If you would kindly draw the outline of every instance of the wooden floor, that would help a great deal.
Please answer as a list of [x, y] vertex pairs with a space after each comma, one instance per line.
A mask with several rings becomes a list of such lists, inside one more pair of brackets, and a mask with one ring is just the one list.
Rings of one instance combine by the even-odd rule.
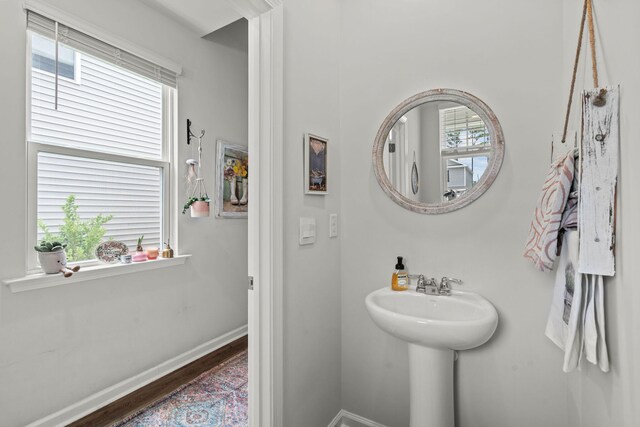
[[175, 390], [182, 385], [189, 382], [201, 374], [215, 367], [224, 361], [246, 349], [248, 345], [248, 338], [246, 335], [225, 346], [196, 360], [173, 372], [123, 397], [100, 409], [70, 424], [69, 427], [90, 427], [107, 426], [123, 419], [158, 400]]

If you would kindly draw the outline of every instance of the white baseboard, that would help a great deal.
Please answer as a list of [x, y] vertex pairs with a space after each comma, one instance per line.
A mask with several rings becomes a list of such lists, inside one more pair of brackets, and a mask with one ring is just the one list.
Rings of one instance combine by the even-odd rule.
[[246, 325], [207, 342], [197, 347], [141, 373], [92, 395], [57, 412], [33, 422], [25, 427], [42, 427], [65, 426], [134, 391], [212, 352], [247, 334], [247, 327]]
[[328, 427], [387, 427], [376, 422], [352, 413], [342, 409], [331, 422]]
[[330, 423], [328, 426], [329, 427], [340, 427], [342, 426], [343, 410], [340, 410], [339, 412]]

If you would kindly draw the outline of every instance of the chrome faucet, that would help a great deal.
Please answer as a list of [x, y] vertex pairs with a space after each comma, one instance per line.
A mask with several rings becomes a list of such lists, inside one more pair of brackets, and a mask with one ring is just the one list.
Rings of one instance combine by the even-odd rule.
[[439, 290], [435, 279], [433, 278], [426, 279], [424, 275], [420, 274], [418, 275], [410, 275], [409, 277], [417, 280], [416, 292], [428, 294], [433, 295], [439, 295]]
[[454, 283], [460, 285], [464, 282], [462, 280], [448, 277], [442, 277], [440, 283], [437, 283], [435, 278], [425, 278], [424, 274], [414, 275], [410, 274], [409, 279], [417, 279], [416, 292], [430, 295], [447, 296], [451, 296], [451, 284]]
[[440, 284], [437, 286], [438, 292], [439, 295], [448, 296], [452, 295], [451, 294], [451, 289], [450, 284], [453, 283], [460, 285], [464, 282], [463, 281], [459, 279], [452, 278], [446, 277], [442, 277]]

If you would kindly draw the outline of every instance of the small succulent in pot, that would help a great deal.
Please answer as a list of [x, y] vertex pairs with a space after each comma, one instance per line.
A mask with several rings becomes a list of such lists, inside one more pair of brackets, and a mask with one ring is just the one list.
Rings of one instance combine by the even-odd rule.
[[70, 277], [72, 273], [78, 271], [79, 267], [77, 266], [72, 269], [67, 268], [67, 261], [65, 249], [66, 248], [66, 244], [56, 241], [49, 241], [43, 240], [39, 246], [34, 246], [34, 248], [38, 253], [39, 262], [42, 269], [46, 274], [54, 274], [62, 272], [65, 277]]
[[53, 241], [49, 242], [43, 239], [39, 246], [34, 246], [35, 250], [40, 253], [55, 252], [63, 250], [67, 247], [66, 243], [62, 243], [57, 241]]

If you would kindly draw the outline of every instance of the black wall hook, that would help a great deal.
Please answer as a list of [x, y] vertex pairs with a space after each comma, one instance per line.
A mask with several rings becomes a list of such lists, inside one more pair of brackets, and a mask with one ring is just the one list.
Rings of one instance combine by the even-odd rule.
[[187, 144], [189, 145], [191, 141], [191, 138], [195, 136], [191, 131], [191, 125], [192, 123], [190, 119], [187, 119]]
[[[190, 119], [187, 119], [187, 144], [189, 145], [192, 137], [197, 137], [191, 130], [191, 125], [192, 123]], [[205, 132], [203, 129], [201, 132], [200, 138], [202, 138], [204, 136]]]

